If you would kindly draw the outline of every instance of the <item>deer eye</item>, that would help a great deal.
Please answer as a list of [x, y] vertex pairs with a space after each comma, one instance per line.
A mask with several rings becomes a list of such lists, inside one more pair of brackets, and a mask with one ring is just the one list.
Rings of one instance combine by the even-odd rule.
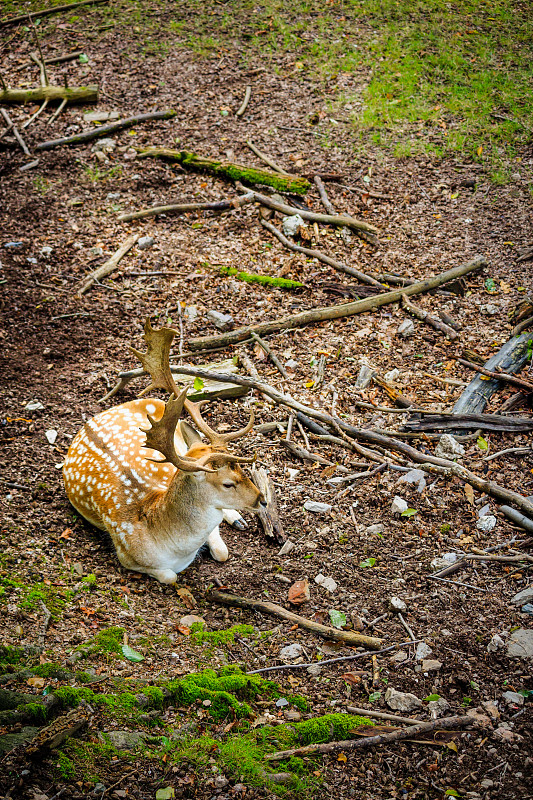
[[227, 489], [235, 488], [236, 484], [232, 482], [224, 482], [223, 485], [224, 488], [229, 488]]

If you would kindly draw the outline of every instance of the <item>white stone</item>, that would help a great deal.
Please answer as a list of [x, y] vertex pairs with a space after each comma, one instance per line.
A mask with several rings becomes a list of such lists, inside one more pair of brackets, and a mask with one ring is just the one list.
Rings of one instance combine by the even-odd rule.
[[98, 141], [92, 146], [91, 150], [95, 153], [99, 151], [110, 152], [116, 148], [116, 142], [111, 138], [103, 138]]
[[415, 325], [411, 319], [405, 319], [398, 328], [397, 332], [401, 337], [406, 339], [410, 337], [414, 334], [415, 330]]
[[421, 661], [427, 658], [433, 652], [431, 647], [424, 642], [419, 642], [419, 644], [417, 645], [415, 657], [417, 661]]
[[516, 692], [510, 691], [505, 691], [502, 696], [506, 703], [510, 705], [515, 705], [522, 706], [524, 703], [524, 696]]
[[374, 375], [376, 374], [376, 370], [370, 366], [366, 364], [362, 364], [355, 382], [355, 388], [361, 390], [367, 388], [371, 382]]
[[32, 412], [30, 411], [44, 410], [44, 406], [41, 402], [37, 400], [32, 400], [34, 401], [30, 401], [25, 405], [24, 410], [27, 411]]
[[214, 323], [215, 327], [222, 331], [227, 330], [232, 327], [234, 322], [233, 317], [229, 314], [225, 314], [221, 312], [215, 310], [211, 310], [207, 312], [207, 318]]
[[429, 659], [424, 659], [422, 662], [422, 672], [435, 672], [440, 670], [442, 666], [442, 662], [437, 660]]
[[398, 496], [395, 496], [391, 505], [391, 513], [399, 515], [408, 509], [408, 505], [406, 501], [402, 498]]
[[497, 523], [497, 518], [492, 515], [486, 515], [478, 519], [476, 526], [478, 530], [486, 532], [493, 530]]
[[457, 561], [457, 553], [447, 553], [435, 558], [430, 562], [430, 566], [435, 570], [440, 570], [445, 568], [453, 564]]
[[294, 548], [296, 544], [289, 539], [287, 539], [287, 540], [283, 545], [279, 551], [277, 556], [282, 556], [287, 554], [291, 552]]
[[137, 243], [137, 247], [142, 250], [148, 249], [152, 247], [155, 242], [154, 238], [150, 236], [143, 236], [145, 237], [140, 237]]
[[422, 701], [413, 694], [409, 693], [400, 692], [392, 688], [388, 688], [385, 694], [385, 701], [390, 708], [394, 710], [405, 712], [413, 711], [422, 707]]
[[395, 368], [384, 374], [384, 376], [385, 380], [392, 383], [396, 381], [399, 377], [400, 375], [399, 369]]
[[389, 660], [390, 662], [397, 663], [401, 663], [407, 660], [408, 658], [408, 654], [406, 651], [402, 650], [398, 650]]
[[298, 232], [301, 227], [307, 227], [303, 219], [299, 214], [296, 214], [291, 216], [285, 217], [282, 222], [282, 227], [283, 233], [287, 236], [295, 236]]
[[198, 317], [198, 311], [196, 306], [192, 305], [193, 306], [187, 306], [184, 311], [184, 315], [187, 320], [187, 321], [192, 322]]
[[436, 719], [444, 714], [449, 708], [449, 704], [446, 699], [441, 697], [437, 700], [431, 701], [428, 702], [428, 710], [432, 719]]
[[509, 656], [517, 657], [525, 659], [529, 658], [533, 658], [533, 630], [530, 630], [521, 628], [512, 633], [507, 644], [507, 652]]
[[366, 528], [365, 533], [369, 535], [380, 534], [382, 534], [385, 530], [385, 526], [381, 523], [374, 523]]
[[489, 653], [494, 652], [503, 647], [504, 647], [505, 643], [503, 639], [497, 634], [492, 636], [492, 638], [487, 646], [487, 650]]
[[407, 609], [406, 603], [400, 598], [392, 595], [389, 599], [388, 604], [391, 611], [398, 613], [404, 613]]
[[316, 583], [324, 588], [331, 593], [335, 592], [337, 588], [337, 584], [331, 577], [327, 577], [319, 573], [314, 579]]
[[286, 470], [286, 474], [287, 474], [290, 480], [294, 480], [300, 473], [300, 469], [291, 468], [287, 468]]
[[45, 432], [45, 436], [50, 445], [53, 445], [57, 439], [58, 433], [56, 430], [50, 429]]
[[304, 509], [313, 513], [320, 514], [327, 514], [332, 510], [332, 506], [329, 504], [308, 500], [304, 502]]
[[304, 655], [304, 651], [302, 646], [298, 643], [294, 643], [294, 644], [283, 647], [280, 652], [280, 657], [284, 660], [294, 660]]
[[451, 434], [443, 434], [440, 438], [435, 451], [435, 455], [440, 458], [450, 459], [454, 459], [464, 455], [465, 449], [462, 444], [455, 439]]
[[420, 494], [426, 486], [425, 474], [422, 470], [418, 469], [413, 469], [403, 475], [399, 478], [398, 483], [407, 483], [411, 484], [416, 483], [417, 485], [417, 490]]
[[530, 585], [518, 593], [512, 598], [510, 602], [515, 605], [521, 605], [533, 602], [533, 584]]

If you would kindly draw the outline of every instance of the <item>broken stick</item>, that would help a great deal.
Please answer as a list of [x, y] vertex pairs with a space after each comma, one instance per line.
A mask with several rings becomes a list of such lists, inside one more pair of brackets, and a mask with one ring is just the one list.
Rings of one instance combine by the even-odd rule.
[[276, 495], [274, 489], [272, 482], [264, 468], [253, 465], [252, 470], [252, 478], [255, 484], [261, 491], [266, 501], [267, 505], [266, 509], [260, 508], [257, 513], [266, 536], [273, 538], [279, 545], [283, 545], [287, 539], [280, 518]]
[[77, 292], [77, 296], [80, 297], [88, 291], [96, 281], [112, 272], [117, 266], [122, 259], [135, 244], [139, 238], [140, 234], [134, 234], [127, 239], [124, 243], [114, 254], [111, 258], [83, 280]]
[[454, 340], [458, 338], [458, 333], [443, 321], [434, 317], [424, 310], [417, 306], [409, 302], [407, 295], [404, 293], [402, 296], [402, 305], [403, 309], [435, 329], [445, 334], [449, 339]]
[[277, 761], [286, 759], [294, 756], [299, 757], [316, 753], [328, 753], [342, 750], [357, 749], [409, 739], [425, 734], [440, 730], [468, 727], [478, 725], [472, 717], [466, 716], [453, 716], [411, 726], [388, 733], [361, 739], [353, 739], [341, 741], [336, 741], [319, 744], [313, 744], [298, 748], [267, 754], [263, 757], [268, 761]]
[[324, 638], [342, 642], [352, 646], [363, 646], [374, 651], [381, 648], [383, 640], [375, 637], [366, 636], [357, 632], [340, 630], [320, 624], [292, 612], [279, 605], [269, 602], [250, 599], [212, 589], [206, 595], [207, 600], [216, 603], [233, 607], [249, 609], [292, 622], [303, 628]]
[[164, 206], [154, 207], [135, 212], [126, 213], [118, 217], [118, 221], [126, 222], [138, 219], [142, 219], [163, 214], [179, 214], [202, 210], [210, 210], [215, 212], [219, 212], [236, 209], [250, 202], [253, 202], [253, 192], [231, 199], [213, 202], [198, 202], [175, 204]]
[[529, 393], [533, 392], [533, 383], [504, 372], [496, 372], [483, 367], [467, 360], [460, 358], [456, 360], [459, 364], [488, 377], [515, 385], [522, 390]]

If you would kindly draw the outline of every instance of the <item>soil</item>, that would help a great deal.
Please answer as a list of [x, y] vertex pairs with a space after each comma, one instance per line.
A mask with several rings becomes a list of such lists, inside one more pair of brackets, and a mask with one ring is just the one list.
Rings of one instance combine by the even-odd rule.
[[[361, 363], [368, 361], [382, 374], [397, 368], [397, 388], [425, 409], [449, 410], [473, 375], [455, 361], [466, 347], [487, 359], [512, 335], [512, 312], [531, 287], [531, 262], [517, 263], [517, 252], [533, 242], [530, 197], [518, 169], [509, 185], [493, 185], [478, 165], [451, 160], [436, 163], [426, 157], [398, 160], [368, 144], [362, 154], [337, 99], [343, 86], [323, 86], [304, 78], [282, 58], [272, 66], [252, 57], [244, 67], [237, 46], [219, 58], [197, 56], [171, 40], [167, 56], [139, 55], [138, 33], [125, 26], [101, 32], [87, 47], [90, 63], [83, 68], [76, 62], [49, 68], [56, 81], [100, 83], [99, 109], [127, 115], [174, 107], [178, 116], [113, 135], [115, 148], [101, 158], [91, 144], [43, 152], [35, 169], [20, 171], [29, 160], [6, 136], [0, 144], [0, 245], [2, 410], [1, 414], [2, 574], [6, 587], [0, 601], [2, 643], [29, 649], [45, 637], [40, 661], [67, 664], [76, 646], [112, 625], [125, 627], [130, 644], [145, 656], [139, 664], [102, 656], [88, 663], [96, 680], [136, 678], [151, 683], [195, 671], [203, 661], [177, 626], [189, 610], [174, 588], [122, 569], [107, 538], [74, 513], [64, 493], [60, 468], [72, 438], [87, 419], [110, 405], [133, 399], [144, 384], [139, 380], [106, 404], [98, 403], [122, 370], [138, 366], [127, 345], [141, 346], [144, 321], [179, 326], [178, 304], [182, 303], [185, 352], [188, 339], [216, 332], [206, 311], [230, 312], [237, 326], [343, 301], [350, 279], [322, 264], [288, 252], [262, 228], [254, 204], [220, 215], [205, 213], [161, 217], [126, 224], [116, 221], [119, 213], [181, 201], [212, 201], [235, 195], [230, 183], [153, 160], [136, 158], [135, 148], [155, 145], [187, 148], [204, 155], [260, 165], [245, 144], [247, 138], [287, 170], [342, 174], [326, 188], [335, 209], [362, 217], [380, 230], [379, 247], [329, 228], [307, 228], [307, 237], [323, 250], [363, 271], [393, 271], [417, 280], [484, 254], [489, 266], [466, 277], [463, 290], [417, 297], [416, 303], [428, 311], [446, 310], [462, 325], [455, 343], [416, 320], [413, 338], [403, 339], [396, 332], [405, 315], [398, 306], [276, 335], [268, 340], [283, 362], [294, 362], [287, 382], [251, 343], [243, 345], [263, 379], [308, 404], [337, 412], [356, 425], [397, 430], [406, 416], [357, 408], [356, 400], [386, 406], [388, 399], [380, 387], [354, 388]], [[496, 633], [505, 641], [514, 628], [532, 628], [531, 616], [509, 601], [531, 581], [531, 564], [477, 563], [450, 577], [452, 584], [428, 580], [433, 558], [525, 540], [527, 533], [512, 526], [492, 500], [469, 494], [461, 482], [432, 475], [422, 493], [390, 470], [342, 489], [329, 486], [323, 465], [301, 462], [278, 444], [281, 432], [253, 433], [239, 443], [239, 454], [256, 453], [272, 477], [286, 534], [296, 546], [284, 556], [249, 514], [244, 532], [222, 526], [231, 557], [221, 565], [203, 554], [177, 579], [194, 597], [194, 610], [212, 631], [243, 622], [275, 633], [250, 647], [239, 641], [225, 645], [211, 663], [237, 662], [249, 670], [280, 664], [279, 649], [300, 642], [308, 661], [354, 653], [280, 621], [208, 603], [204, 590], [216, 581], [235, 593], [288, 606], [287, 591], [292, 582], [308, 577], [312, 598], [298, 613], [328, 622], [331, 609], [344, 612], [348, 624], [396, 644], [410, 639], [397, 616], [391, 613], [371, 627], [368, 623], [387, 612], [390, 597], [398, 596], [408, 605], [405, 617], [417, 640], [426, 641], [441, 667], [426, 673], [408, 644], [404, 661], [379, 655], [380, 675], [373, 685], [370, 659], [326, 665], [317, 676], [301, 670], [270, 673], [283, 690], [307, 697], [310, 717], [355, 706], [387, 711], [386, 688], [447, 698], [450, 715], [476, 710], [487, 718], [484, 729], [456, 734], [454, 748], [405, 742], [309, 761], [323, 782], [318, 795], [342, 798], [438, 798], [448, 789], [468, 798], [531, 798], [531, 705], [507, 705], [502, 692], [532, 690], [532, 662], [486, 648]], [[98, 778], [112, 797], [153, 798], [158, 787], [173, 785], [178, 797], [243, 797], [238, 774], [218, 790], [208, 775], [140, 756], [101, 765]], [[485, 431], [465, 442], [465, 466], [527, 496], [531, 492], [533, 456], [513, 454], [485, 462], [486, 453], [529, 444], [529, 436]], [[21, 782], [5, 775], [2, 786], [13, 797], [91, 797], [96, 780], [61, 776], [54, 752], [35, 763]], [[67, 107], [50, 127], [47, 111], [22, 133], [29, 146], [90, 127], [82, 118], [89, 108]], [[111, 256], [132, 231], [154, 238], [153, 247], [131, 250], [110, 277], [78, 299], [76, 283]], [[3, 78], [12, 86], [36, 81], [36, 68], [18, 69], [29, 58], [30, 43], [4, 30]], [[305, 289], [290, 291], [244, 283], [216, 274], [218, 265], [303, 281]], [[205, 414], [212, 425], [242, 426], [247, 421], [249, 399], [211, 402]], [[34, 584], [68, 597], [43, 633], [43, 608], [19, 602]], [[311, 439], [310, 449], [356, 473], [364, 457]], [[46, 48], [59, 55], [73, 48], [75, 25], [47, 27]], [[257, 423], [287, 420], [288, 412], [254, 395]], [[489, 533], [477, 529], [478, 511], [487, 502], [498, 523]], [[80, 737], [90, 739], [113, 725], [96, 713]], [[410, 517], [393, 516], [390, 505], [397, 494], [418, 512]], [[162, 735], [183, 714], [170, 708], [151, 733]], [[188, 359], [192, 365], [234, 356], [233, 348]], [[323, 516], [302, 510], [307, 499], [332, 505]], [[485, 409], [496, 413], [513, 390], [502, 388]], [[247, 786], [245, 798], [273, 797], [271, 789]], [[75, 592], [88, 574], [97, 578], [90, 596]], [[333, 594], [314, 582], [320, 572], [338, 584]], [[326, 359], [324, 383], [312, 386], [321, 353]], [[315, 211], [323, 211], [314, 186], [303, 202]], [[253, 97], [244, 115], [236, 117], [247, 84]], [[20, 126], [32, 109], [11, 108], [10, 115]], [[427, 437], [416, 445], [433, 453], [436, 441]], [[363, 668], [352, 685], [342, 674]], [[209, 728], [201, 709], [187, 712]], [[483, 704], [490, 700], [498, 706], [493, 719]], [[30, 412], [25, 406], [36, 399], [44, 408]], [[415, 716], [430, 719], [426, 701]], [[6, 688], [20, 688], [20, 681], [7, 678]], [[294, 425], [293, 441], [307, 446]], [[270, 710], [283, 722], [283, 712], [272, 703]], [[23, 687], [39, 696], [43, 687]], [[44, 434], [58, 431], [52, 445]]]

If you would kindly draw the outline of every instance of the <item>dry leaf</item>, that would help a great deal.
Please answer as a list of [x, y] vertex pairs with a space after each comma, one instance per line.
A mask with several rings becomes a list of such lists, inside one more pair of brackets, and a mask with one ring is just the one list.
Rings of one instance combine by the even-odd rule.
[[341, 677], [345, 680], [351, 685], [356, 685], [360, 683], [362, 679], [361, 680], [361, 676], [353, 672], [346, 672], [348, 673], [344, 673]]
[[177, 593], [184, 604], [190, 609], [196, 608], [196, 602], [194, 597], [188, 588], [184, 587], [180, 587], [182, 588], [177, 589]]
[[448, 742], [446, 742], [446, 747], [456, 753], [458, 753], [458, 749], [456, 744], [452, 741]]
[[46, 682], [44, 678], [36, 676], [31, 676], [27, 681], [27, 685], [38, 688], [42, 688], [44, 687]]
[[336, 470], [336, 465], [334, 464], [330, 466], [325, 468], [321, 473], [320, 477], [325, 479], [329, 478], [333, 476]]
[[72, 534], [72, 529], [68, 528], [66, 528], [61, 534], [59, 538], [64, 539], [69, 539], [71, 534]]
[[470, 505], [474, 505], [474, 492], [473, 487], [469, 484], [465, 484], [464, 489], [466, 497]]
[[177, 628], [178, 632], [182, 633], [183, 635], [188, 636], [190, 635], [190, 628], [184, 625], [178, 625]]
[[347, 762], [347, 758], [345, 754], [345, 753], [342, 752], [338, 755], [337, 760], [338, 762], [345, 763]]

